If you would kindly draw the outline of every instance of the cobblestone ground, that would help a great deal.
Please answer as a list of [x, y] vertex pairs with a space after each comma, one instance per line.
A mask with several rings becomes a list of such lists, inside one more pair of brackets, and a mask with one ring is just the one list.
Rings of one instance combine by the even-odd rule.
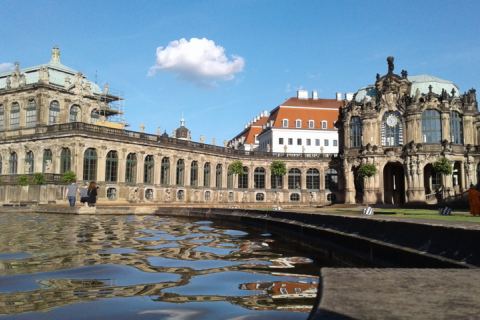
[[454, 269], [361, 269], [347, 268], [343, 269], [323, 268], [321, 273], [323, 281], [323, 289], [319, 312], [315, 318], [322, 319], [454, 319], [480, 319], [480, 270]]

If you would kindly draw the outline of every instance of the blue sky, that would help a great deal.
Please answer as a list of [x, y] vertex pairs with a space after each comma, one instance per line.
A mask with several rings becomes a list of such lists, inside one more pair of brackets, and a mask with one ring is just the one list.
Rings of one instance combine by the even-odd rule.
[[[23, 67], [49, 62], [51, 46], [58, 45], [61, 49], [63, 63], [82, 72], [89, 78], [101, 84], [108, 82], [111, 88], [125, 96], [126, 118], [134, 131], [144, 122], [147, 132], [156, 132], [158, 126], [169, 133], [177, 127], [182, 111], [195, 141], [203, 134], [209, 143], [214, 136], [218, 144], [238, 133], [249, 120], [263, 110], [270, 110], [295, 93], [296, 89], [318, 90], [320, 97], [333, 98], [336, 92], [352, 92], [374, 81], [376, 73], [386, 73], [386, 56], [395, 55], [395, 72], [405, 68], [411, 75], [427, 73], [453, 81], [464, 91], [472, 87], [480, 89], [480, 1], [246, 1], [68, 1], [30, 1], [0, 0], [0, 64], [19, 61]], [[169, 48], [172, 41], [183, 39], [189, 44], [191, 38], [206, 39], [199, 48], [221, 56], [215, 58], [217, 74], [204, 74], [196, 59], [179, 61]], [[156, 64], [158, 46], [165, 54], [160, 60], [160, 67], [152, 69]], [[219, 46], [224, 48], [223, 56]]]

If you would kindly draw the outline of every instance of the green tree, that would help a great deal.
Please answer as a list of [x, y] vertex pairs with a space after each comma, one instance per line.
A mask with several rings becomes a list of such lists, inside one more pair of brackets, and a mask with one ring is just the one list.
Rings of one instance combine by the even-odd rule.
[[444, 157], [442, 157], [435, 162], [433, 163], [433, 167], [434, 171], [443, 175], [448, 175], [452, 174], [452, 165], [450, 161]]
[[236, 174], [238, 175], [243, 173], [243, 164], [240, 160], [236, 160], [231, 163], [228, 168], [228, 172], [232, 174]]
[[75, 182], [77, 179], [76, 174], [72, 171], [67, 171], [63, 174], [62, 179], [62, 181], [66, 183], [68, 183]]
[[40, 185], [42, 185], [46, 183], [45, 176], [41, 173], [35, 173], [33, 177], [33, 184]]
[[29, 181], [28, 176], [24, 175], [20, 175], [22, 176], [19, 176], [17, 181], [19, 185], [23, 186], [27, 186], [29, 183]]
[[272, 176], [276, 177], [275, 178], [275, 184], [274, 188], [278, 188], [280, 179], [287, 173], [286, 163], [280, 160], [273, 160], [270, 166]]
[[359, 167], [358, 172], [358, 174], [361, 178], [370, 177], [374, 176], [377, 172], [377, 169], [375, 165], [373, 164], [363, 164]]

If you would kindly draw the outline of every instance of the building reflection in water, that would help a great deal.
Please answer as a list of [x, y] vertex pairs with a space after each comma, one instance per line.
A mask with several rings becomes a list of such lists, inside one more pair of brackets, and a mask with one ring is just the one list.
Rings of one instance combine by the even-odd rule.
[[[263, 230], [234, 227], [206, 221], [197, 221], [175, 218], [151, 216], [83, 216], [25, 214], [1, 214], [0, 219], [0, 318], [30, 312], [47, 314], [60, 307], [66, 309], [80, 302], [90, 302], [103, 303], [104, 299], [146, 297], [154, 303], [186, 304], [196, 302], [208, 302], [207, 308], [216, 308], [214, 302], [227, 302], [239, 307], [236, 316], [242, 316], [242, 310], [268, 310], [281, 311], [285, 319], [294, 312], [308, 313], [314, 303], [318, 282], [318, 268], [310, 258], [294, 256], [299, 254], [298, 248], [292, 247], [285, 240], [262, 234]], [[153, 311], [141, 310], [136, 314], [149, 315]]]

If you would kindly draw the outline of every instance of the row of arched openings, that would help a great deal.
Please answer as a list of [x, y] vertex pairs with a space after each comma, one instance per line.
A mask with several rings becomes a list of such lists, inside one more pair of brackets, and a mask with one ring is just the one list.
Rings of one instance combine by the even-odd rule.
[[[401, 115], [397, 112], [388, 112], [384, 114], [381, 131], [382, 137], [382, 146], [398, 146], [403, 144], [403, 124]], [[443, 132], [442, 125], [441, 114], [438, 110], [432, 109], [428, 109], [422, 112], [422, 135], [423, 143], [438, 143], [442, 141]], [[463, 119], [461, 114], [456, 111], [450, 111], [450, 136], [443, 137], [455, 144], [463, 144]], [[350, 136], [350, 146], [354, 148], [362, 146], [362, 120], [357, 115], [350, 118], [349, 130]], [[393, 121], [387, 121], [390, 115]]]
[[[64, 174], [63, 173], [71, 170], [71, 152], [69, 148], [62, 148], [60, 152], [60, 173]], [[26, 151], [24, 159], [25, 168], [24, 173], [27, 174], [31, 174], [35, 172], [35, 155], [33, 151], [29, 150], [30, 151]], [[18, 156], [16, 152], [11, 152], [9, 156], [8, 162], [9, 166], [8, 170], [8, 174], [17, 174], [19, 165], [18, 160]], [[53, 152], [49, 149], [43, 150], [43, 155], [42, 172], [48, 172], [49, 166], [51, 169], [53, 158]], [[3, 173], [2, 163], [2, 159], [0, 155], [0, 174]]]

